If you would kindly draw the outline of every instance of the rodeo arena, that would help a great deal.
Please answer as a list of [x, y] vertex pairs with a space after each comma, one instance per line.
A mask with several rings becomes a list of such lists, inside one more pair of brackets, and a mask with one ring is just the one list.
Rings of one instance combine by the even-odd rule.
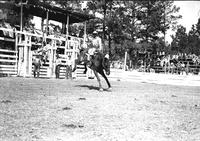
[[[90, 61], [90, 55], [86, 54], [86, 61], [89, 65], [79, 60], [82, 51], [88, 49], [87, 32], [86, 23], [95, 17], [86, 14], [60, 8], [42, 3], [36, 4], [30, 2], [20, 3], [16, 4], [8, 1], [0, 1], [0, 92], [0, 141], [200, 141], [200, 57], [194, 54], [189, 54], [167, 55], [163, 52], [157, 52], [157, 56], [153, 64], [145, 62], [142, 58], [149, 54], [138, 53], [140, 58], [135, 69], [127, 59], [127, 52], [125, 52], [123, 61], [110, 61], [108, 54], [98, 55], [94, 55], [94, 62]], [[24, 14], [36, 16], [45, 19], [45, 23], [41, 30], [35, 28], [22, 23]], [[20, 13], [20, 25], [13, 26], [4, 20], [4, 11], [13, 7]], [[75, 36], [69, 35], [69, 25], [76, 23], [83, 23], [85, 28], [83, 38]], [[61, 23], [65, 23], [62, 32], [52, 27], [49, 21], [55, 21]]]

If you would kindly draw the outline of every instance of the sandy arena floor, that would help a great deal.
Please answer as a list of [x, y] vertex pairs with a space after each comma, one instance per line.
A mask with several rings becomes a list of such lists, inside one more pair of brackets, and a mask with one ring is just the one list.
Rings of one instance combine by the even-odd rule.
[[[97, 89], [98, 84], [96, 80], [67, 80], [23, 78], [0, 78], [0, 140], [3, 141], [200, 141], [200, 87], [195, 87], [164, 85], [136, 82], [131, 82], [111, 80], [112, 88], [112, 92], [105, 91], [100, 93]], [[104, 89], [107, 87], [103, 80]]]

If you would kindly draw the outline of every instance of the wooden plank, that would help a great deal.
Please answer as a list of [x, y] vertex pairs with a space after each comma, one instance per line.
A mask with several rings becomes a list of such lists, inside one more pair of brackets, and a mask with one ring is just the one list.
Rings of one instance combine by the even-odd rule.
[[0, 71], [17, 71], [17, 69], [15, 68], [0, 68]]
[[[83, 38], [71, 36], [69, 35], [65, 35], [60, 37], [59, 38], [50, 36], [45, 36], [45, 38], [47, 38], [57, 40], [61, 40], [66, 41], [66, 38], [70, 37], [71, 38], [70, 42], [71, 41], [75, 42], [76, 40], [76, 42], [80, 40], [83, 40]], [[0, 30], [2, 30], [15, 33], [20, 34], [22, 34], [31, 36], [40, 37], [44, 37], [42, 35], [31, 33], [24, 31], [18, 31], [11, 29], [4, 28], [0, 27]]]
[[15, 59], [18, 58], [16, 55], [8, 55], [0, 54], [0, 57], [4, 57], [15, 58]]
[[17, 71], [1, 71], [0, 69], [0, 74], [17, 74]]
[[15, 60], [1, 59], [0, 58], [0, 62], [6, 62], [17, 63], [17, 61]]
[[6, 52], [13, 53], [17, 53], [17, 51], [4, 49], [0, 49], [0, 52]]
[[15, 42], [15, 39], [3, 37], [0, 37], [0, 40], [11, 42]]
[[15, 68], [15, 65], [0, 65], [0, 68], [4, 68], [2, 67], [9, 68]]
[[[40, 67], [41, 70], [47, 70], [48, 67], [44, 66]], [[33, 64], [32, 66], [32, 70], [34, 68]]]
[[58, 48], [65, 49], [65, 46], [58, 46], [60, 47], [56, 47]]
[[42, 43], [36, 43], [32, 42], [31, 44], [37, 46], [42, 46]]
[[20, 31], [16, 31], [16, 33], [21, 34], [32, 36], [39, 37], [44, 37], [42, 35], [30, 33], [28, 32], [26, 32], [22, 31], [24, 32]]
[[0, 27], [0, 30], [3, 30], [9, 32], [16, 32], [12, 29], [11, 29]]

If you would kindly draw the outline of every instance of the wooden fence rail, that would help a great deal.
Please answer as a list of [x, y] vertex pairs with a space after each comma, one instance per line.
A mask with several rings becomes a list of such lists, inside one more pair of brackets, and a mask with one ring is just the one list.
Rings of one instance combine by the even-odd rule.
[[10, 50], [4, 49], [0, 49], [0, 75], [4, 75], [2, 76], [6, 75], [6, 76], [10, 75], [14, 76], [12, 75], [16, 76], [17, 74], [17, 61], [18, 57], [17, 56], [17, 51]]

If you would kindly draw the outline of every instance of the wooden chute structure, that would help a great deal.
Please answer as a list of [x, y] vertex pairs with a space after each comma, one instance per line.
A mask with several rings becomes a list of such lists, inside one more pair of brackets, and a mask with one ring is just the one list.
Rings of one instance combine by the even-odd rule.
[[[60, 47], [66, 50], [65, 51], [63, 55], [66, 55], [68, 52], [72, 54], [74, 60], [77, 53], [77, 49], [79, 49], [73, 45], [79, 45], [82, 39], [84, 44], [85, 43], [84, 39], [83, 39], [76, 37], [70, 36], [68, 30], [69, 25], [75, 23], [79, 23], [84, 22], [93, 18], [95, 18], [90, 15], [84, 14], [85, 13], [80, 13], [69, 10], [62, 9], [58, 7], [53, 6], [40, 2], [35, 2], [30, 0], [25, 3], [20, 2], [16, 4], [16, 3], [5, 1], [0, 1], [0, 8], [11, 8], [21, 13], [20, 24], [20, 30], [15, 30], [10, 32], [16, 33], [15, 34], [15, 48], [18, 53], [18, 63], [17, 67], [19, 71], [19, 64], [23, 63], [23, 66], [24, 72], [23, 76], [30, 76], [32, 72], [32, 50], [31, 52], [32, 40], [31, 42], [33, 35], [34, 37], [43, 38], [43, 41], [47, 39], [51, 40], [51, 47], [50, 51], [51, 57], [50, 57], [48, 69], [49, 69], [48, 74], [49, 77], [52, 77], [54, 73], [53, 72], [55, 66], [54, 61], [55, 63], [55, 57], [57, 46], [58, 48], [57, 42], [64, 42], [64, 45], [58, 47]], [[48, 29], [48, 21], [51, 20], [66, 24], [66, 31], [65, 35], [62, 35], [62, 37], [55, 37], [49, 36], [46, 31], [46, 33], [42, 35], [38, 35], [25, 31], [23, 27], [23, 14], [37, 16], [46, 19], [46, 29]], [[86, 35], [86, 28], [84, 31], [84, 38]], [[0, 30], [6, 30], [8, 29], [4, 29], [0, 27]], [[24, 39], [22, 40], [21, 38], [23, 35]], [[20, 75], [18, 70], [18, 75]], [[75, 47], [70, 47], [70, 46], [74, 46]]]

